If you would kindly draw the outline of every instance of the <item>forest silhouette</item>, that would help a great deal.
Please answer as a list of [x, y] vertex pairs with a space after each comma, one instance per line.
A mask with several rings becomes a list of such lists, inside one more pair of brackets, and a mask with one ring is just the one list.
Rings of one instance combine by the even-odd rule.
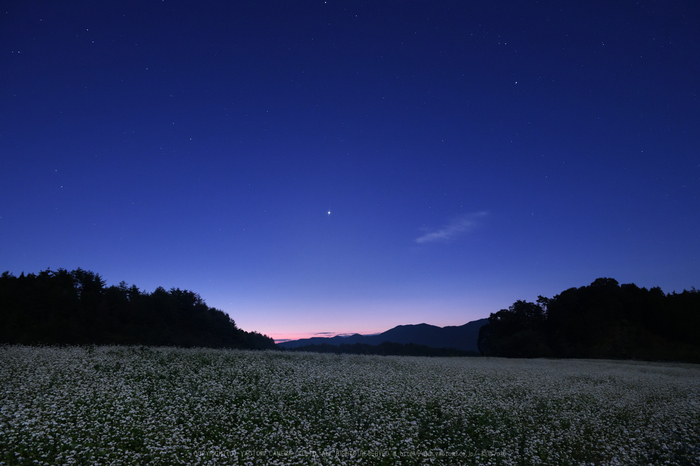
[[361, 354], [365, 355], [400, 356], [453, 357], [478, 356], [480, 353], [451, 348], [434, 347], [412, 343], [403, 344], [394, 342], [385, 341], [377, 345], [366, 344], [360, 343], [335, 345], [331, 344], [311, 344], [287, 349], [286, 351], [297, 352], [310, 352], [340, 354]]
[[700, 292], [695, 290], [666, 294], [658, 287], [647, 289], [631, 284], [620, 284], [612, 278], [599, 278], [588, 286], [569, 289], [551, 298], [539, 296], [537, 302], [517, 301], [509, 308], [490, 315], [489, 322], [480, 329], [478, 344], [480, 353], [484, 355], [510, 357], [530, 357], [630, 359], [670, 361], [700, 362]]
[[255, 332], [246, 332], [237, 327], [234, 320], [221, 310], [209, 307], [197, 293], [173, 287], [168, 291], [159, 286], [151, 294], [122, 282], [117, 286], [105, 287], [105, 282], [99, 274], [79, 268], [70, 272], [64, 269], [42, 271], [38, 274], [21, 274], [18, 278], [6, 271], [0, 277], [0, 343], [35, 345], [81, 345], [85, 344], [106, 345], [110, 344], [253, 349], [275, 348], [273, 339]]
[[[209, 307], [196, 292], [174, 288], [167, 291], [161, 286], [148, 293], [124, 282], [108, 288], [100, 274], [78, 268], [70, 272], [64, 269], [46, 270], [17, 277], [5, 271], [0, 277], [0, 343], [34, 345], [134, 345], [258, 349], [277, 349], [271, 338], [256, 332], [247, 332], [237, 327], [235, 321], [221, 310]], [[535, 303], [519, 300], [507, 309], [491, 314], [487, 323], [479, 330], [478, 347], [480, 355], [506, 357], [592, 358], [700, 362], [700, 292], [695, 290], [666, 294], [658, 287], [647, 289], [631, 284], [620, 284], [612, 278], [599, 278], [588, 286], [569, 289], [551, 298], [539, 297]], [[385, 342], [381, 344], [308, 345], [294, 350], [339, 353], [396, 355], [459, 356], [476, 354], [448, 348], [436, 348], [412, 343], [404, 344]]]

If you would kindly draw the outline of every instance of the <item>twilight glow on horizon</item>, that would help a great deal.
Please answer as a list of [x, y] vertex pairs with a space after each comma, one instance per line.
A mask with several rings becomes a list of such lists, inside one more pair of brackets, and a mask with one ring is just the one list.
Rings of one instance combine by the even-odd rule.
[[261, 1], [245, 2], [169, 0], [57, 2], [42, 0], [4, 5], [0, 12], [0, 272], [35, 273], [48, 268], [85, 269], [101, 274], [109, 286], [124, 281], [151, 293], [156, 287], [189, 289], [231, 316], [240, 328], [282, 339], [342, 333], [377, 333], [402, 324], [460, 325], [486, 317], [520, 299], [531, 301], [606, 277], [668, 292], [700, 287], [700, 11], [694, 1], [584, 2], [456, 1]]

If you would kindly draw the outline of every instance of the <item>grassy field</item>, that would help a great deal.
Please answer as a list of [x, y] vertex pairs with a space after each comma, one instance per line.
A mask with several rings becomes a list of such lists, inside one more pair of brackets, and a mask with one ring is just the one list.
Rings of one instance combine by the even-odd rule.
[[700, 464], [700, 366], [633, 362], [566, 360], [513, 360], [482, 358], [419, 358], [196, 349], [101, 347], [41, 348], [0, 346], [0, 464], [319, 464], [458, 464]]

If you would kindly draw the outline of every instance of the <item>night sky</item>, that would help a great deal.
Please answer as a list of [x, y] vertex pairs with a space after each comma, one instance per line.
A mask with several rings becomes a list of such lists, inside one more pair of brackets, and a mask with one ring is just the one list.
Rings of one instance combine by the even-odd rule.
[[281, 339], [321, 333], [376, 333], [400, 324], [460, 325], [506, 308], [519, 298], [531, 301], [605, 277], [669, 292], [700, 287], [700, 11], [697, 1], [367, 1], [45, 1], [2, 3], [0, 21], [0, 267], [14, 274], [78, 267], [99, 273], [110, 286], [124, 281], [150, 293], [158, 286], [194, 290], [211, 306], [229, 313], [241, 328]]

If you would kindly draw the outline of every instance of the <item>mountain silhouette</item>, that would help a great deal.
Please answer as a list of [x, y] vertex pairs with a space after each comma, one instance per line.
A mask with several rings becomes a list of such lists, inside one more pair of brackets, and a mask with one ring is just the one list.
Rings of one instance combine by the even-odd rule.
[[350, 345], [358, 343], [372, 345], [378, 345], [385, 342], [422, 345], [437, 348], [451, 348], [466, 351], [478, 351], [477, 342], [480, 328], [488, 322], [486, 318], [470, 322], [460, 326], [454, 326], [440, 327], [424, 323], [409, 325], [400, 325], [382, 333], [374, 335], [367, 335], [355, 334], [347, 336], [323, 337], [316, 337], [277, 343], [280, 347], [289, 349], [309, 345], [319, 345], [324, 344], [337, 345], [346, 344]]

